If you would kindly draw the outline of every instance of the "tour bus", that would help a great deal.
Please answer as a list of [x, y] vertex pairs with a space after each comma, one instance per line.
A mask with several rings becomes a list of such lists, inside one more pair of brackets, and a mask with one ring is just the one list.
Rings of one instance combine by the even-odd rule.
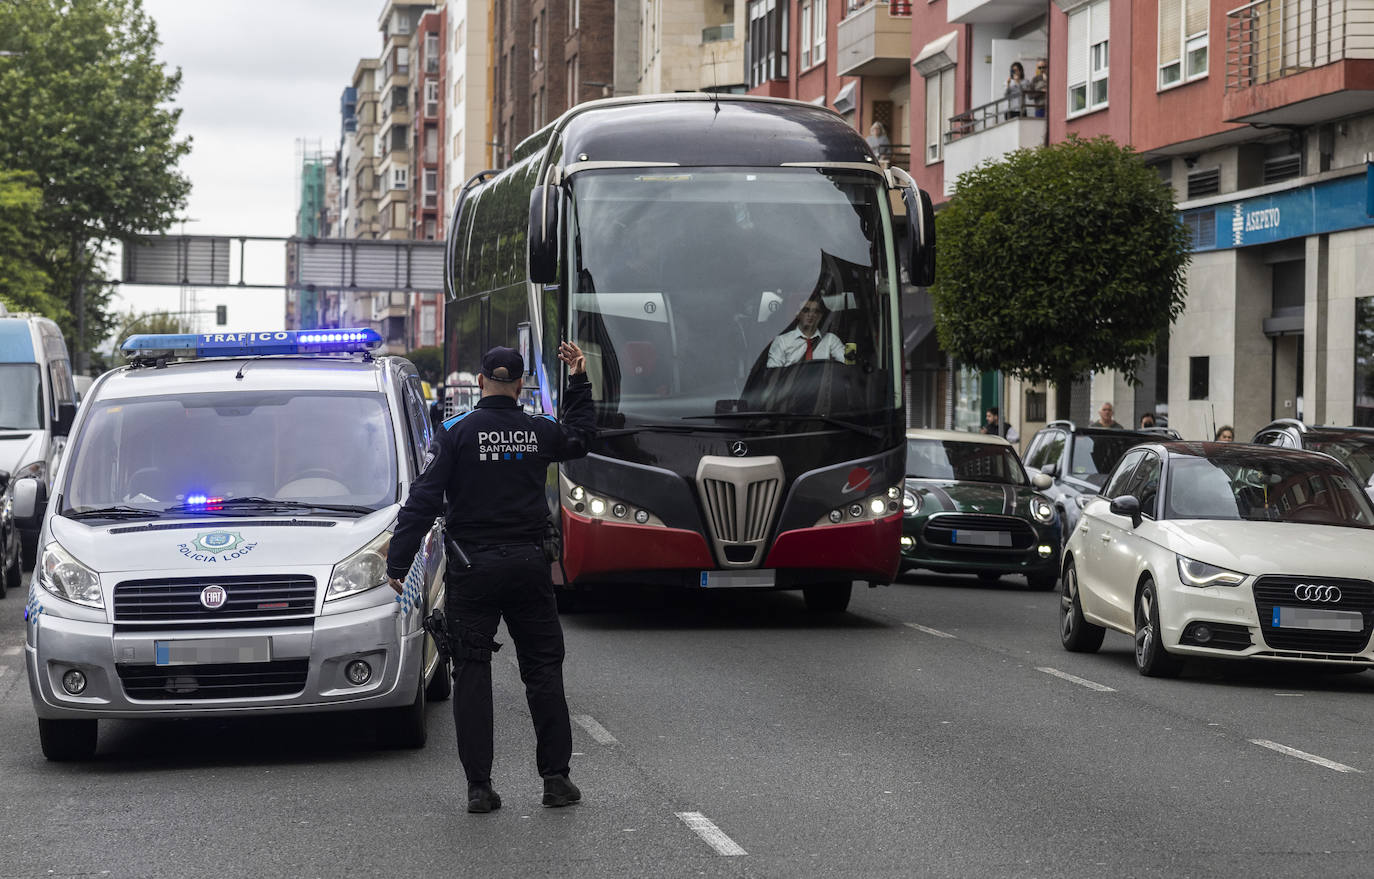
[[[510, 168], [475, 175], [461, 192], [448, 244], [445, 352], [449, 396], [472, 393], [457, 378], [477, 374], [481, 354], [492, 344], [518, 346], [527, 364], [524, 404], [532, 412], [555, 413], [567, 377], [555, 355], [560, 339], [573, 339], [585, 350], [599, 434], [587, 457], [560, 464], [549, 485], [552, 520], [563, 545], [554, 578], [563, 587], [615, 584], [803, 590], [810, 609], [837, 612], [847, 608], [854, 580], [888, 584], [898, 572], [905, 456], [899, 297], [903, 282], [929, 284], [935, 263], [931, 202], [903, 170], [883, 166], [857, 132], [826, 108], [792, 101], [741, 96], [677, 94], [592, 101], [575, 107], [515, 147]], [[804, 343], [798, 321], [807, 320], [813, 343]]]
[[80, 760], [94, 755], [99, 720], [373, 710], [382, 741], [403, 748], [425, 744], [425, 702], [449, 697], [451, 682], [446, 665], [422, 626], [423, 616], [444, 602], [442, 525], [437, 521], [424, 540], [399, 596], [389, 587], [384, 564], [397, 512], [423, 463], [433, 433], [415, 367], [406, 359], [371, 354], [383, 341], [374, 330], [363, 329], [133, 336], [123, 346], [131, 362], [98, 378], [76, 416], [70, 445], [53, 479], [51, 493], [34, 477], [19, 478], [12, 489], [15, 517], [39, 531], [39, 555], [25, 611], [25, 657], [43, 753], [51, 760]]

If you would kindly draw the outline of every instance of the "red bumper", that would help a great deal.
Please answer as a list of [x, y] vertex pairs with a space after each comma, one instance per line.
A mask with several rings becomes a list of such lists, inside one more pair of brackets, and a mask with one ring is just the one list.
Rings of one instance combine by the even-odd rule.
[[776, 569], [797, 568], [843, 570], [869, 575], [876, 581], [891, 582], [897, 577], [900, 561], [900, 542], [902, 517], [900, 513], [880, 520], [798, 529], [782, 533], [775, 542], [764, 563], [763, 567]]
[[680, 569], [711, 570], [717, 567], [703, 535], [696, 532], [680, 529], [608, 522], [576, 515], [563, 508], [562, 512], [563, 566], [567, 581], [574, 582], [580, 578], [604, 573]]

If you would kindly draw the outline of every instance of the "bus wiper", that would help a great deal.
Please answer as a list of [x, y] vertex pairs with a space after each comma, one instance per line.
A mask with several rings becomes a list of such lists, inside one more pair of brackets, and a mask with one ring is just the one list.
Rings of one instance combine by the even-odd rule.
[[118, 505], [107, 507], [64, 511], [61, 515], [67, 518], [76, 520], [90, 518], [127, 519], [140, 518], [156, 518], [160, 516], [159, 511], [153, 510]]
[[757, 428], [748, 428], [742, 429], [731, 427], [698, 425], [654, 424], [646, 424], [633, 427], [613, 429], [598, 430], [597, 438], [601, 439], [632, 435], [641, 432], [657, 432], [683, 434], [702, 433], [760, 433], [768, 431]]
[[772, 418], [791, 421], [803, 421], [814, 420], [839, 427], [880, 440], [884, 435], [878, 430], [831, 416], [816, 414], [785, 413], [766, 411], [747, 411], [745, 412], [727, 412], [708, 415], [684, 416], [684, 419], [752, 419]]
[[333, 512], [354, 513], [367, 516], [376, 510], [365, 506], [307, 502], [254, 496], [241, 496], [214, 501], [212, 509], [204, 509], [201, 503], [191, 505], [184, 503], [168, 507], [165, 511], [190, 511], [211, 513], [239, 509], [315, 510]]

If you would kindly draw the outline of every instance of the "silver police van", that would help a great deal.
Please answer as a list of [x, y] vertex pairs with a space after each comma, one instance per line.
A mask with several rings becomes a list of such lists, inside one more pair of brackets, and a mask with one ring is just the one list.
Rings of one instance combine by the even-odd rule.
[[132, 362], [97, 379], [81, 408], [50, 491], [37, 479], [20, 479], [13, 489], [16, 516], [42, 525], [26, 616], [26, 665], [44, 754], [52, 760], [88, 759], [95, 753], [99, 719], [246, 715], [252, 713], [375, 709], [380, 740], [396, 747], [424, 746], [426, 701], [448, 698], [452, 680], [423, 627], [423, 616], [443, 602], [443, 538], [440, 521], [425, 539], [400, 597], [389, 587], [384, 564], [396, 514], [423, 465], [432, 433], [418, 373], [404, 358], [372, 355], [382, 338], [372, 329], [135, 336], [123, 346]]

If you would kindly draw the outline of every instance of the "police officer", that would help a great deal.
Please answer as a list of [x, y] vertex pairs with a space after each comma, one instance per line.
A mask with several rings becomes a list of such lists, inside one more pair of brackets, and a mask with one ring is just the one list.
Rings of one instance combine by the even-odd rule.
[[562, 342], [557, 355], [568, 367], [569, 378], [563, 402], [563, 421], [527, 414], [518, 403], [524, 369], [523, 357], [512, 348], [494, 347], [484, 355], [478, 380], [481, 397], [474, 410], [447, 420], [432, 449], [434, 456], [413, 486], [399, 515], [386, 562], [391, 586], [399, 593], [423, 537], [446, 504], [445, 532], [458, 548], [450, 547], [446, 574], [447, 612], [455, 684], [454, 711], [459, 755], [468, 781], [468, 812], [486, 813], [501, 807], [501, 798], [490, 785], [493, 754], [492, 652], [500, 647], [493, 639], [502, 615], [513, 640], [537, 739], [536, 766], [544, 781], [543, 806], [566, 806], [581, 800], [580, 790], [569, 779], [571, 728], [562, 677], [564, 643], [548, 562], [541, 547], [548, 514], [545, 487], [548, 463], [582, 457], [595, 430], [591, 391], [582, 351], [575, 343]]

